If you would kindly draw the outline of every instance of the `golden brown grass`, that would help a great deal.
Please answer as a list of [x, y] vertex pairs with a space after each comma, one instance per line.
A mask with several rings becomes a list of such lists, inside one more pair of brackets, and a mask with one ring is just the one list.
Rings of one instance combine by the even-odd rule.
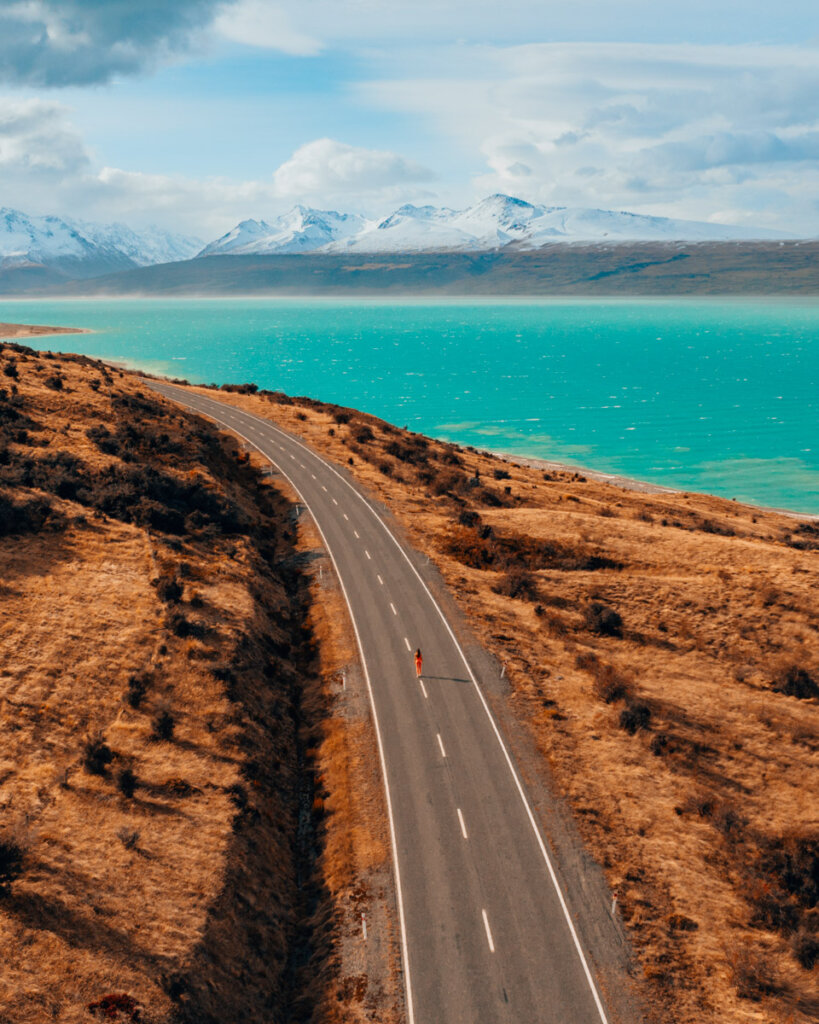
[[[313, 786], [302, 734], [321, 729], [324, 704], [303, 705], [302, 694], [316, 688], [307, 612], [308, 595], [296, 569], [288, 501], [258, 480], [245, 456], [201, 421], [155, 399], [138, 379], [84, 360], [5, 347], [1, 350], [0, 377], [0, 592], [3, 613], [0, 628], [0, 840], [12, 834], [25, 848], [22, 869], [0, 895], [0, 1018], [19, 1024], [90, 1021], [88, 1006], [113, 993], [125, 993], [140, 1006], [143, 1022], [310, 1019], [321, 996], [309, 976], [326, 970], [334, 939], [319, 948], [315, 915], [328, 901], [319, 875], [297, 884], [298, 869], [316, 854], [294, 842], [300, 802]], [[172, 484], [181, 500], [201, 503], [199, 511], [176, 510], [172, 533], [150, 523], [169, 514], [159, 499]], [[155, 497], [122, 502], [121, 486], [133, 472]], [[91, 738], [109, 752], [101, 774], [86, 756]], [[169, 714], [173, 735], [157, 739], [158, 717]], [[118, 780], [126, 769], [134, 774], [134, 793]], [[319, 843], [311, 825], [306, 842]]]
[[[280, 423], [344, 466], [386, 503], [414, 545], [432, 556], [484, 645], [506, 665], [512, 691], [500, 714], [513, 714], [527, 726], [571, 806], [587, 846], [605, 870], [645, 973], [641, 984], [658, 1020], [692, 1024], [757, 1021], [807, 1024], [819, 1011], [816, 972], [800, 964], [793, 950], [817, 931], [819, 712], [816, 699], [801, 700], [775, 691], [793, 665], [818, 680], [816, 576], [818, 529], [786, 516], [703, 495], [642, 493], [565, 472], [518, 464], [415, 437], [361, 413], [275, 395], [232, 393], [219, 397]], [[534, 600], [513, 599], [507, 574], [533, 561]], [[601, 627], [601, 607], [616, 616]], [[605, 684], [613, 675], [622, 685], [612, 689]]]

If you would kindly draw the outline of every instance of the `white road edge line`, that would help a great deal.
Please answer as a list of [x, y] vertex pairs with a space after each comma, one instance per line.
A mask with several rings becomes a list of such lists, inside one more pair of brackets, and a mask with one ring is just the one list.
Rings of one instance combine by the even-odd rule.
[[464, 839], [468, 839], [468, 836], [462, 812], [460, 808], [457, 808], [457, 814], [458, 816], [462, 834]]
[[436, 734], [440, 750], [443, 758], [447, 757], [443, 742], [440, 733]]
[[490, 952], [495, 953], [495, 946], [489, 924], [486, 910], [482, 908], [482, 915], [487, 937]]
[[[319, 523], [306, 500], [301, 497], [312, 516], [333, 565], [343, 593], [355, 634], [363, 669], [369, 697], [384, 783], [392, 851], [393, 867], [396, 883], [396, 891], [402, 947], [402, 957], [407, 1006], [407, 1024], [415, 1024], [408, 947], [406, 933], [406, 925], [393, 811], [382, 738], [369, 672], [360, 635], [345, 586], [334, 557]], [[298, 492], [295, 482], [282, 470], [291, 485]], [[263, 457], [270, 458], [252, 442]], [[218, 406], [221, 404], [209, 398], [207, 400]]]
[[[602, 1023], [609, 1024], [602, 1002], [590, 970], [544, 840], [519, 776], [484, 695], [463, 650], [442, 610], [407, 553], [389, 528], [362, 494], [335, 467], [309, 448], [306, 444], [294, 438], [270, 421], [246, 412], [245, 415], [257, 419], [266, 426], [283, 434], [292, 442], [316, 458], [345, 485], [365, 505], [393, 542], [410, 567], [435, 608], [461, 656], [463, 662], [494, 732], [516, 786], [558, 898]], [[403, 914], [399, 891], [399, 902], [405, 969], [408, 962]], [[216, 400], [197, 395], [196, 397], [220, 409], [225, 409], [224, 405]], [[413, 1024], [411, 996], [408, 982], [407, 991], [409, 1024]], [[391, 837], [393, 841], [393, 858], [397, 873], [392, 815], [390, 814]], [[379, 746], [386, 787], [386, 768], [379, 734]], [[372, 707], [375, 716], [373, 696], [365, 668]], [[390, 802], [389, 793], [387, 789], [388, 810]]]

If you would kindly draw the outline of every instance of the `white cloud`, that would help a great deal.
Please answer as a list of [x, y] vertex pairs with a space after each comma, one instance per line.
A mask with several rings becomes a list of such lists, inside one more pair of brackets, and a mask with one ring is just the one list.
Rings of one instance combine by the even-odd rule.
[[381, 214], [386, 206], [420, 196], [419, 188], [432, 177], [431, 172], [391, 152], [363, 149], [325, 138], [303, 145], [266, 180], [232, 181], [219, 177], [200, 179], [178, 175], [152, 174], [99, 165], [70, 120], [70, 110], [63, 105], [39, 100], [20, 101], [0, 98], [0, 179], [3, 183], [2, 204], [33, 214], [68, 214], [98, 221], [120, 220], [137, 228], [154, 223], [205, 238], [215, 238], [244, 217], [273, 217], [300, 200], [366, 208]]
[[311, 200], [317, 197], [325, 202], [341, 197], [375, 199], [405, 194], [408, 186], [414, 187], [433, 180], [434, 176], [431, 171], [392, 152], [356, 147], [324, 137], [301, 146], [273, 174], [274, 187], [277, 195], [302, 200]]
[[265, 0], [239, 0], [238, 3], [227, 6], [214, 21], [213, 28], [216, 33], [232, 41], [253, 47], [271, 49], [299, 56], [314, 56], [322, 50], [322, 44], [317, 38], [296, 28], [290, 15], [279, 5], [274, 6]]
[[441, 136], [457, 143], [465, 154], [479, 155], [487, 168], [472, 178], [475, 195], [501, 190], [551, 204], [600, 206], [704, 219], [721, 211], [736, 211], [741, 220], [789, 231], [819, 233], [819, 208], [812, 182], [819, 165], [819, 52], [815, 47], [685, 46], [622, 44], [530, 44], [522, 47], [453, 47], [436, 61], [436, 76], [388, 77], [358, 86], [359, 97], [373, 106], [420, 117]]

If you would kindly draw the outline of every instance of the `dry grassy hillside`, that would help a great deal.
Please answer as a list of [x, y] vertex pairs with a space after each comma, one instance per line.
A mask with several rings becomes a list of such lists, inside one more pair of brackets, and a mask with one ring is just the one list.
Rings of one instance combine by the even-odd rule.
[[[351, 837], [344, 793], [335, 819], [324, 820], [341, 769], [317, 761], [326, 740], [350, 756], [360, 804], [370, 784], [353, 761], [371, 764], [366, 738], [356, 744], [337, 735], [324, 689], [328, 659], [343, 659], [343, 632], [317, 652], [315, 631], [329, 633], [309, 593], [304, 554], [288, 499], [268, 483], [234, 442], [150, 393], [141, 380], [82, 357], [64, 357], [0, 344], [0, 715], [0, 1020], [7, 1024], [113, 1021], [225, 1023], [363, 1019], [365, 984], [346, 981], [338, 947], [348, 893], [355, 890], [360, 841]], [[400, 995], [386, 973], [383, 1002], [394, 1010]], [[378, 797], [369, 792], [372, 818], [380, 816]]]
[[819, 798], [819, 585], [819, 525], [701, 495], [640, 493], [565, 472], [548, 472], [413, 435], [361, 413], [244, 386], [223, 391], [221, 398], [277, 421], [344, 466], [388, 505], [415, 546], [431, 554], [482, 642], [506, 664], [512, 692], [499, 712], [525, 722], [573, 810], [582, 835], [616, 891], [621, 914], [642, 963], [644, 993], [658, 1021], [691, 1024], [750, 1022], [807, 1024], [819, 1015]]

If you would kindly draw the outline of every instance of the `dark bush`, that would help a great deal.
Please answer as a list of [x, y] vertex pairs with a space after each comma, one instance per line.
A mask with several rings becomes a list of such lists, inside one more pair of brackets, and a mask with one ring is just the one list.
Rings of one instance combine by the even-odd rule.
[[351, 419], [351, 413], [342, 410], [334, 411], [332, 418], [337, 425], [341, 425], [349, 423]]
[[352, 437], [358, 444], [364, 444], [374, 439], [374, 435], [372, 430], [368, 425], [362, 424], [358, 424], [351, 428]]
[[58, 374], [54, 374], [45, 378], [44, 384], [51, 389], [59, 391], [63, 389], [63, 378]]
[[630, 696], [630, 690], [628, 682], [616, 670], [612, 665], [596, 660], [591, 670], [593, 675], [593, 693], [607, 705]]
[[601, 636], [622, 637], [622, 618], [617, 612], [599, 601], [593, 601], [586, 607], [584, 623], [585, 628], [594, 633]]
[[3, 370], [4, 374], [8, 377], [15, 380], [19, 379], [19, 375], [16, 361], [13, 359], [9, 359], [4, 365]]
[[648, 729], [650, 725], [651, 715], [650, 709], [646, 703], [639, 701], [629, 701], [626, 706], [621, 712], [619, 719], [619, 726], [631, 735], [635, 734], [641, 730]]
[[116, 455], [120, 453], [120, 443], [105, 426], [99, 424], [86, 429], [86, 437], [90, 440], [103, 452], [107, 454]]
[[16, 502], [0, 492], [0, 537], [9, 535], [40, 532], [45, 526], [58, 527], [64, 524], [64, 520], [62, 516], [53, 510], [49, 501], [41, 498], [36, 498], [26, 502]]
[[98, 1001], [90, 1003], [87, 1008], [91, 1015], [100, 1020], [114, 1022], [121, 1021], [125, 1024], [139, 1024], [142, 1019], [137, 1001], [132, 997], [124, 993], [112, 993], [104, 996]]
[[457, 520], [460, 525], [472, 528], [477, 526], [480, 520], [478, 513], [468, 509], [462, 509]]
[[197, 631], [196, 627], [185, 616], [180, 610], [174, 610], [167, 615], [166, 620], [167, 628], [176, 636], [182, 638], [193, 636]]
[[776, 994], [781, 991], [781, 986], [776, 983], [767, 962], [749, 949], [745, 949], [733, 958], [733, 971], [737, 994], [741, 998], [758, 1002], [762, 997]]
[[558, 541], [542, 540], [510, 532], [485, 534], [483, 529], [477, 532], [464, 527], [456, 527], [447, 538], [445, 552], [471, 568], [507, 570], [517, 567], [532, 571], [549, 568], [571, 571], [593, 570], [605, 568], [622, 568], [621, 564], [591, 553], [583, 547], [574, 547]]
[[802, 930], [795, 933], [791, 941], [791, 946], [795, 960], [806, 970], [812, 970], [819, 960], [819, 937], [807, 931]]
[[175, 720], [173, 715], [166, 708], [157, 713], [152, 722], [152, 738], [159, 741], [169, 741], [173, 738], [175, 726]]
[[131, 707], [136, 709], [140, 706], [149, 686], [150, 678], [147, 674], [138, 674], [130, 677], [126, 694], [126, 700]]
[[510, 473], [504, 469], [496, 468], [493, 471], [493, 479], [498, 480], [510, 479]]
[[132, 770], [126, 767], [120, 770], [117, 775], [117, 788], [125, 797], [129, 799], [133, 797], [137, 783], [136, 776]]
[[83, 748], [83, 765], [89, 773], [101, 776], [106, 774], [108, 766], [114, 759], [114, 755], [101, 733], [86, 737]]
[[161, 575], [156, 584], [156, 589], [158, 597], [163, 601], [170, 604], [179, 602], [183, 595], [183, 587], [179, 580], [172, 576], [168, 575]]
[[379, 471], [384, 475], [388, 477], [392, 477], [393, 473], [393, 469], [392, 464], [386, 461], [379, 462], [377, 467]]
[[804, 668], [795, 664], [791, 664], [779, 671], [772, 682], [772, 688], [775, 692], [801, 699], [809, 699], [819, 697], [819, 685], [813, 675]]
[[7, 891], [12, 882], [18, 878], [22, 873], [24, 865], [25, 851], [21, 842], [11, 835], [0, 835], [0, 895]]
[[511, 570], [502, 577], [493, 588], [493, 592], [516, 599], [533, 601], [537, 600], [538, 594], [537, 580], [532, 573], [524, 569], [516, 568]]

